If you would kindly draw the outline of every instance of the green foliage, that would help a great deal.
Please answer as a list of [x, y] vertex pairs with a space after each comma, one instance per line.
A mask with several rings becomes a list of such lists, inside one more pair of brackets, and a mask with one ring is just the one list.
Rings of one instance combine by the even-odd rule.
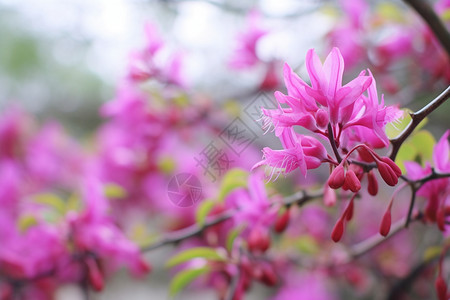
[[197, 223], [200, 227], [203, 226], [209, 213], [212, 209], [216, 203], [217, 202], [211, 199], [208, 199], [203, 201], [202, 202], [198, 207], [196, 213], [196, 221]]
[[230, 231], [230, 232], [228, 235], [226, 243], [226, 247], [228, 252], [231, 252], [235, 241], [236, 239], [243, 230], [246, 227], [242, 226], [239, 226]]
[[222, 181], [219, 191], [218, 195], [218, 199], [219, 201], [223, 201], [228, 194], [235, 189], [241, 187], [247, 187], [248, 172], [238, 168], [234, 168], [227, 172]]
[[171, 298], [172, 297], [179, 293], [182, 289], [183, 289], [191, 282], [201, 275], [209, 272], [210, 271], [210, 267], [201, 267], [203, 268], [189, 269], [185, 270], [178, 273], [172, 280], [169, 289]]
[[113, 183], [109, 183], [104, 186], [104, 193], [107, 198], [112, 199], [121, 199], [126, 197], [127, 195], [127, 193], [125, 189], [119, 185]]
[[196, 248], [191, 248], [181, 252], [176, 255], [169, 260], [166, 264], [167, 267], [173, 267], [180, 264], [188, 261], [194, 258], [203, 258], [208, 260], [219, 261], [224, 261], [227, 259], [215, 249], [207, 247], [194, 247]]

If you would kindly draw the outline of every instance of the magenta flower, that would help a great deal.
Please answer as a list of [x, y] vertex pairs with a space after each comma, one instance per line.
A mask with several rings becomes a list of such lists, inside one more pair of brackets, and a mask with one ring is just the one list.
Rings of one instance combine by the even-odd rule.
[[[443, 231], [445, 230], [446, 206], [450, 204], [450, 178], [442, 178], [433, 180], [427, 182], [418, 190], [417, 194], [427, 199], [427, 202], [425, 210], [425, 216], [430, 220], [437, 223], [440, 229]], [[447, 130], [436, 145], [435, 145], [433, 153], [433, 160], [434, 170], [439, 173], [450, 173], [450, 149], [448, 138], [450, 134], [450, 130]], [[424, 168], [419, 164], [415, 162], [405, 162], [405, 168], [410, 179], [415, 180], [428, 176], [432, 173], [432, 166], [427, 162]]]
[[[342, 79], [344, 68], [344, 62], [339, 50], [334, 48], [322, 64], [312, 48], [307, 52], [306, 65], [311, 82], [311, 87], [292, 71], [286, 63], [284, 70], [284, 78], [287, 90], [287, 95], [275, 91], [275, 97], [279, 104], [277, 109], [262, 109], [263, 115], [263, 126], [268, 130], [273, 127], [275, 135], [279, 137], [284, 149], [282, 150], [263, 149], [264, 159], [254, 166], [266, 165], [273, 168], [271, 175], [276, 171], [290, 172], [297, 168], [306, 176], [306, 170], [316, 168], [325, 162], [330, 162], [326, 149], [321, 143], [325, 137], [329, 139], [331, 129], [337, 148], [342, 148], [342, 155], [352, 152], [351, 149], [361, 144], [365, 144], [375, 148], [382, 148], [388, 146], [388, 139], [384, 131], [387, 123], [396, 120], [400, 115], [399, 110], [393, 107], [385, 107], [383, 97], [380, 104], [375, 81], [371, 73], [366, 76], [364, 71], [355, 79], [342, 86]], [[300, 126], [312, 132], [311, 136], [298, 135], [294, 130], [294, 126]], [[352, 180], [354, 190], [358, 189], [357, 180]], [[393, 179], [388, 181], [394, 183]]]
[[237, 41], [237, 45], [231, 58], [229, 64], [231, 68], [238, 69], [244, 69], [252, 67], [257, 64], [260, 60], [256, 52], [257, 42], [269, 32], [260, 27], [260, 14], [256, 11], [252, 11], [249, 15], [247, 19], [247, 26], [246, 30], [239, 35]]

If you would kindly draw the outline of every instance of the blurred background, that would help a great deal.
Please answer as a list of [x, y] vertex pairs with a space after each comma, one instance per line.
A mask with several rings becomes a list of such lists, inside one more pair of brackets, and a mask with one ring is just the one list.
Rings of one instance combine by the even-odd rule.
[[[262, 24], [273, 33], [258, 44], [258, 56], [265, 61], [286, 61], [300, 73], [304, 74], [303, 62], [307, 49], [317, 48], [323, 54], [325, 49], [323, 39], [333, 26], [337, 16], [341, 13], [341, 6], [335, 1], [315, 0], [165, 0], [158, 1], [146, 0], [33, 0], [0, 0], [0, 104], [2, 110], [12, 105], [19, 105], [40, 120], [54, 119], [62, 123], [70, 134], [80, 137], [90, 136], [102, 121], [98, 111], [101, 105], [114, 97], [117, 85], [125, 75], [130, 51], [139, 48], [145, 43], [144, 26], [148, 21], [155, 24], [166, 42], [175, 50], [180, 50], [185, 59], [185, 76], [187, 80], [188, 90], [211, 97], [214, 102], [223, 103], [230, 99], [253, 99], [252, 92], [263, 76], [261, 69], [256, 68], [248, 72], [235, 72], [228, 67], [227, 63], [235, 47], [236, 35], [245, 28], [247, 15], [252, 9], [260, 11]], [[97, 295], [95, 299], [132, 299], [149, 299], [165, 299], [169, 275], [154, 271], [146, 281], [129, 280], [125, 273], [112, 278], [104, 293]], [[422, 95], [407, 91], [395, 95], [393, 100], [386, 98], [387, 103], [399, 102], [415, 110], [438, 93], [437, 89]], [[429, 129], [440, 136], [449, 125], [447, 106], [433, 114]], [[83, 295], [77, 286], [66, 286], [58, 294], [58, 299], [82, 299]], [[149, 261], [156, 262], [163, 254], [164, 250], [149, 253]], [[198, 295], [185, 292], [178, 299], [198, 299]], [[410, 10], [400, 1], [394, 1], [403, 10]], [[204, 299], [214, 299], [213, 292], [203, 295]], [[260, 299], [258, 293], [247, 299]]]

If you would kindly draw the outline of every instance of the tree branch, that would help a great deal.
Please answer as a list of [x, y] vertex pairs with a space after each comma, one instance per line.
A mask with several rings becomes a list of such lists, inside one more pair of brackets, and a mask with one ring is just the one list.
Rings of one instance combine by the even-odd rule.
[[409, 136], [413, 131], [420, 123], [423, 119], [450, 98], [450, 86], [445, 90], [441, 94], [420, 110], [414, 113], [410, 114], [412, 120], [399, 136], [391, 140], [392, 148], [391, 153], [389, 157], [394, 161], [402, 144]]
[[422, 17], [437, 38], [449, 57], [450, 59], [450, 34], [443, 23], [439, 18], [433, 9], [427, 3], [427, 1], [423, 0], [403, 0], [407, 3]]

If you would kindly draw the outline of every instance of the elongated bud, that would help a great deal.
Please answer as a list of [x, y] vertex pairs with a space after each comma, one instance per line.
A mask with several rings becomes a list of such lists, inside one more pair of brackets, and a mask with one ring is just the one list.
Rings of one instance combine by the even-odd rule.
[[358, 149], [358, 153], [362, 160], [369, 163], [372, 162], [374, 162], [374, 159], [372, 155], [367, 149], [363, 147], [359, 147]]
[[274, 286], [277, 284], [278, 280], [277, 276], [274, 271], [272, 267], [269, 265], [264, 265], [262, 271], [261, 281], [267, 285], [268, 286]]
[[343, 235], [344, 229], [344, 223], [342, 218], [340, 218], [335, 225], [332, 232], [331, 237], [333, 241], [337, 243], [338, 242], [340, 241]]
[[380, 231], [379, 231], [381, 235], [386, 237], [389, 234], [391, 226], [391, 213], [389, 208], [385, 213], [382, 219], [382, 221], [380, 227]]
[[445, 231], [445, 208], [441, 206], [438, 210], [437, 213], [437, 220], [436, 218], [437, 224], [438, 226], [441, 231]]
[[398, 182], [398, 177], [397, 175], [388, 164], [381, 161], [378, 161], [377, 164], [378, 169], [381, 176], [386, 183], [391, 186], [395, 186]]
[[88, 270], [88, 281], [89, 283], [95, 291], [102, 291], [104, 286], [104, 281], [103, 276], [100, 270], [96, 261], [92, 258], [87, 258], [86, 263]]
[[342, 187], [345, 181], [345, 170], [343, 166], [342, 165], [338, 165], [332, 172], [330, 175], [328, 182], [328, 184], [331, 188], [336, 189]]
[[361, 184], [354, 171], [350, 169], [350, 170], [347, 171], [345, 178], [345, 184], [351, 191], [355, 193], [359, 191], [361, 188]]
[[336, 194], [334, 190], [332, 189], [327, 185], [326, 185], [324, 189], [324, 198], [323, 196], [324, 204], [327, 206], [334, 206], [336, 202]]
[[400, 177], [402, 174], [402, 172], [400, 168], [396, 165], [394, 161], [387, 157], [382, 157], [381, 159], [383, 162], [388, 164], [398, 177]]
[[259, 252], [264, 253], [270, 246], [270, 238], [269, 234], [267, 230], [262, 230], [262, 229], [258, 227], [253, 229], [250, 233], [248, 241], [248, 247], [251, 252]]
[[350, 221], [352, 219], [354, 212], [354, 196], [350, 201], [344, 213], [345, 217], [345, 220]]
[[377, 195], [378, 191], [378, 183], [375, 175], [372, 170], [367, 174], [368, 182], [368, 191], [370, 195], [375, 196]]
[[439, 300], [447, 300], [447, 286], [444, 280], [440, 274], [435, 281], [435, 286]]
[[324, 110], [323, 109], [320, 109], [316, 112], [315, 116], [316, 122], [319, 128], [325, 128], [327, 125], [329, 121], [329, 117], [328, 113]]
[[284, 231], [287, 227], [289, 223], [290, 217], [290, 210], [288, 209], [280, 215], [278, 217], [275, 222], [274, 230], [278, 233], [280, 233]]

